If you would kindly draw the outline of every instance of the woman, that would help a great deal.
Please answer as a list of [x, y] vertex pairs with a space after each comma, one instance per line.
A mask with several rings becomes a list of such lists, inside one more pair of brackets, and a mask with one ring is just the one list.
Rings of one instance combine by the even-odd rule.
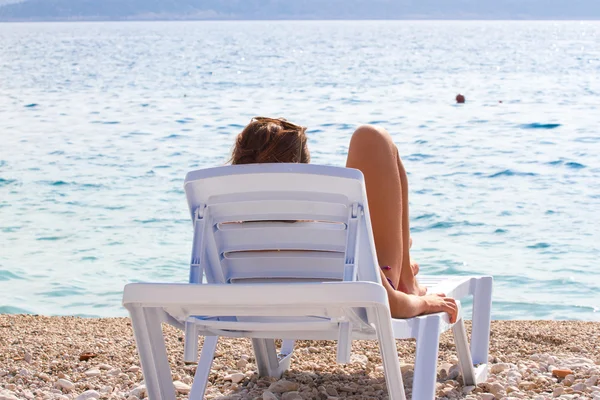
[[[437, 312], [447, 312], [450, 316], [451, 321], [455, 322], [457, 315], [457, 306], [455, 300], [442, 294], [426, 295], [426, 289], [418, 284], [415, 276], [418, 271], [418, 265], [412, 265], [409, 253], [410, 243], [407, 176], [397, 149], [390, 135], [382, 128], [371, 126], [361, 126], [353, 133], [349, 147], [346, 167], [360, 170], [364, 174], [372, 227], [378, 260], [381, 267], [382, 281], [387, 292], [392, 316], [396, 318], [407, 318]], [[282, 119], [255, 117], [237, 137], [232, 153], [231, 164], [268, 163], [310, 163], [310, 156], [307, 145], [306, 128]]]

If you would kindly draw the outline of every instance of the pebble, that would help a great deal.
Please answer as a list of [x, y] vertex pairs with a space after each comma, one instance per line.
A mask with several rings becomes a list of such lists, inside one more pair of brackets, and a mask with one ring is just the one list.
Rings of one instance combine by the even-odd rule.
[[131, 391], [129, 394], [130, 396], [134, 396], [138, 398], [142, 398], [145, 397], [146, 391], [146, 387], [143, 383], [132, 390]]
[[491, 373], [496, 374], [503, 372], [509, 369], [510, 368], [509, 364], [505, 363], [498, 363], [500, 364], [495, 364], [491, 366], [490, 371]]
[[366, 355], [360, 354], [352, 354], [350, 357], [350, 363], [352, 364], [356, 363], [364, 365], [367, 365], [368, 363], [368, 358]]
[[0, 400], [19, 400], [19, 399], [12, 391], [6, 390], [0, 392]]
[[281, 380], [274, 382], [269, 386], [268, 391], [275, 393], [281, 393], [293, 391], [296, 391], [299, 387], [298, 383], [290, 381], [284, 380]]
[[267, 390], [268, 391], [263, 392], [262, 398], [264, 399], [262, 400], [278, 400], [277, 396], [273, 393], [272, 392]]
[[573, 374], [570, 374], [565, 377], [562, 383], [566, 386], [570, 386], [574, 383], [575, 377]]
[[239, 373], [234, 373], [226, 376], [225, 375], [224, 380], [229, 380], [233, 382], [234, 383], [238, 383], [242, 381], [245, 377], [245, 374], [241, 373], [237, 372]]
[[[128, 318], [89, 320], [66, 317], [41, 317], [0, 315], [0, 345], [7, 355], [0, 366], [0, 400], [97, 400], [148, 399], [145, 384], [139, 381], [142, 372]], [[523, 400], [574, 399], [600, 400], [598, 381], [600, 366], [592, 355], [600, 343], [597, 328], [586, 323], [538, 321], [523, 323], [515, 321], [494, 321], [488, 381], [477, 386], [463, 386], [451, 336], [441, 338], [440, 357], [435, 397], [440, 400]], [[302, 399], [334, 400], [347, 398], [370, 400], [383, 400], [388, 397], [377, 343], [358, 341], [353, 344], [352, 363], [341, 366], [335, 363], [336, 342], [309, 342], [293, 356], [294, 367], [279, 380], [258, 377], [249, 341], [223, 338], [219, 343], [206, 391], [205, 400], [298, 400]], [[170, 327], [164, 326], [174, 385], [178, 385], [176, 400], [186, 400], [196, 366], [185, 366], [179, 359], [181, 333]], [[414, 345], [407, 341], [397, 341], [397, 350], [409, 399], [414, 376]], [[78, 356], [85, 351], [95, 351], [98, 357], [80, 363]], [[67, 390], [57, 383], [57, 378], [69, 381], [74, 387]], [[27, 348], [33, 355], [30, 363], [23, 359]], [[580, 346], [584, 352], [569, 353], [572, 346]], [[56, 335], [69, 331], [70, 341]], [[556, 376], [556, 369], [568, 371], [563, 377]], [[34, 330], [43, 333], [34, 337], [29, 333]], [[20, 320], [27, 321], [19, 328], [16, 322]], [[95, 364], [107, 360], [112, 364]]]
[[50, 376], [45, 373], [41, 373], [37, 376], [41, 379], [46, 382], [50, 381]]
[[553, 376], [560, 378], [564, 378], [568, 375], [572, 374], [573, 372], [572, 370], [568, 369], [560, 369], [556, 368], [551, 371]]
[[536, 385], [534, 382], [524, 381], [519, 384], [519, 389], [527, 391], [529, 390], [533, 390], [536, 386]]
[[173, 384], [175, 388], [175, 389], [178, 393], [187, 394], [190, 392], [191, 388], [191, 386], [180, 381], [174, 381]]
[[56, 381], [56, 386], [65, 390], [69, 391], [75, 388], [75, 387], [74, 383], [66, 379], [61, 378]]
[[84, 400], [95, 399], [99, 399], [101, 395], [97, 391], [93, 390], [87, 390], [75, 398], [75, 400]]
[[96, 368], [92, 369], [91, 369], [83, 373], [88, 377], [95, 377], [101, 375], [101, 373], [99, 369], [94, 369]]
[[297, 391], [290, 391], [292, 392], [287, 392], [282, 394], [281, 400], [303, 400], [303, 399]]

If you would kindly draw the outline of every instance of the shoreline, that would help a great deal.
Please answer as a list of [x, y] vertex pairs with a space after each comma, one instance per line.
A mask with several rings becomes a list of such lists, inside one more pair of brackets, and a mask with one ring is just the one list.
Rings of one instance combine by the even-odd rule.
[[[0, 314], [0, 400], [29, 399], [143, 399], [146, 395], [129, 318], [101, 318], [55, 317]], [[441, 337], [438, 364], [437, 399], [584, 399], [600, 400], [600, 323], [573, 321], [492, 321], [490, 345], [490, 371], [488, 382], [465, 388], [456, 365], [457, 360], [451, 335], [448, 331]], [[290, 369], [284, 376], [290, 391], [272, 396], [268, 390], [274, 379], [256, 377], [250, 340], [221, 338], [213, 364], [205, 399], [279, 399], [283, 400], [352, 398], [357, 399], [387, 399], [387, 394], [377, 342], [371, 341], [353, 341], [351, 364], [339, 365], [335, 363], [335, 341], [298, 341]], [[165, 327], [169, 357], [173, 372], [173, 380], [178, 382], [178, 399], [187, 399], [196, 366], [183, 364], [183, 333], [171, 327]], [[396, 341], [408, 397], [412, 381], [415, 340]], [[83, 352], [96, 355], [86, 361], [79, 361]], [[556, 377], [559, 369], [570, 370], [566, 377]], [[471, 322], [466, 321], [469, 332]]]

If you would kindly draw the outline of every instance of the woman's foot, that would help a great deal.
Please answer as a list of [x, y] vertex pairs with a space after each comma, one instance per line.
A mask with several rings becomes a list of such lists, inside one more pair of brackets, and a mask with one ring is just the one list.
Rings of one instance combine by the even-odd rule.
[[411, 259], [411, 261], [410, 265], [413, 272], [413, 274], [415, 277], [418, 273], [420, 269], [419, 264]]
[[398, 290], [399, 290], [407, 294], [410, 294], [418, 296], [423, 296], [427, 294], [427, 289], [426, 287], [419, 284], [415, 278], [412, 284], [406, 285], [401, 282], [399, 284]]

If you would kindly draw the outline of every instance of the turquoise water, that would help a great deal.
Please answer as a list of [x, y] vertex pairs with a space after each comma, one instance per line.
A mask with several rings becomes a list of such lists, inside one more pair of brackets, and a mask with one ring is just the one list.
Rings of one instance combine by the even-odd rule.
[[[495, 280], [493, 318], [569, 319], [600, 320], [600, 132], [600, 22], [397, 22], [204, 22], [0, 24], [0, 312], [105, 316], [126, 315], [120, 304], [123, 285], [136, 280], [186, 282], [192, 232], [182, 188], [185, 171], [225, 163], [235, 134], [255, 115], [283, 116], [308, 126], [313, 162], [343, 166], [349, 138], [356, 124], [377, 123], [391, 131], [409, 172], [413, 245], [413, 256], [426, 274], [494, 274]], [[453, 98], [459, 91], [467, 97], [466, 105], [454, 105]]]

